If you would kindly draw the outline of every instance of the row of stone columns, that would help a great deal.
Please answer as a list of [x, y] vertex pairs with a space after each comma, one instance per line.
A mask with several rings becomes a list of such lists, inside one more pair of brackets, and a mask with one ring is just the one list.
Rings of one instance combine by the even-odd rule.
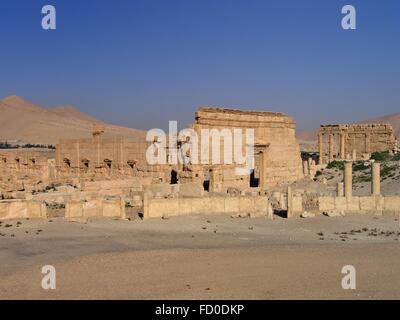
[[[334, 159], [333, 155], [334, 151], [334, 133], [329, 133], [328, 146], [328, 157], [327, 161], [325, 161], [324, 156], [324, 150], [323, 133], [319, 133], [318, 137], [319, 151], [320, 160], [320, 164], [323, 164], [329, 162]], [[339, 156], [342, 160], [346, 157], [345, 152], [346, 137], [346, 133], [342, 132], [338, 133], [335, 134], [338, 134], [340, 139], [339, 142]]]
[[[344, 196], [347, 198], [352, 198], [352, 162], [344, 162], [344, 183], [339, 182], [337, 188], [338, 196]], [[374, 161], [371, 165], [372, 180], [371, 187], [372, 195], [377, 196], [381, 195], [380, 180], [380, 163]]]
[[[319, 151], [320, 159], [320, 164], [328, 163], [333, 160], [334, 146], [334, 135], [339, 135], [339, 159], [345, 159], [347, 155], [345, 154], [346, 150], [346, 142], [348, 138], [347, 133], [342, 131], [343, 132], [328, 133], [324, 133], [320, 132], [318, 136]], [[365, 141], [364, 145], [365, 153], [370, 153], [371, 145], [371, 133], [365, 133]], [[324, 156], [324, 146], [323, 148], [324, 143], [323, 138], [324, 134], [329, 134], [328, 145], [328, 158], [326, 162]], [[352, 150], [352, 159], [355, 160], [356, 158], [356, 150]]]

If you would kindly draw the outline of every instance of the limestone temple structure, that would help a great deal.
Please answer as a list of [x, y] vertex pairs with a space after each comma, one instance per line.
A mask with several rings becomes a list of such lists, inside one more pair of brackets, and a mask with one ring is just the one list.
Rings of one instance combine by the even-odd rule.
[[365, 160], [369, 159], [370, 155], [375, 152], [390, 151], [397, 151], [397, 141], [394, 135], [392, 126], [388, 124], [330, 124], [328, 125], [321, 125], [318, 136], [320, 163], [325, 164], [335, 160]]
[[[146, 140], [144, 136], [137, 137], [130, 139], [117, 138], [111, 139], [102, 139], [102, 128], [96, 128], [91, 139], [61, 140], [56, 147], [56, 164], [61, 176], [93, 177], [106, 176], [130, 176], [151, 178], [156, 183], [198, 182], [205, 185], [207, 189], [215, 191], [223, 191], [230, 187], [257, 187], [264, 189], [268, 186], [295, 181], [303, 177], [303, 172], [299, 146], [295, 137], [295, 121], [282, 113], [266, 112], [244, 111], [229, 109], [202, 107], [196, 112], [195, 123], [189, 126], [200, 138], [196, 141], [189, 136], [176, 142], [178, 149], [188, 144], [196, 143], [199, 157], [205, 144], [201, 139], [201, 129], [217, 129], [220, 134], [217, 138], [220, 148], [221, 164], [212, 164], [212, 147], [215, 142], [210, 139], [209, 144], [210, 150], [206, 163], [200, 161], [194, 162], [191, 157], [192, 148], [188, 148], [188, 163], [149, 164], [146, 160], [146, 151], [152, 142]], [[246, 142], [245, 137], [247, 129], [254, 128], [254, 170], [248, 175], [238, 176], [235, 172], [236, 164], [224, 164], [224, 149], [226, 141], [233, 139], [235, 129], [242, 129], [242, 151], [245, 155]], [[171, 153], [167, 144], [161, 147], [169, 160]], [[233, 160], [233, 148], [230, 152]]]

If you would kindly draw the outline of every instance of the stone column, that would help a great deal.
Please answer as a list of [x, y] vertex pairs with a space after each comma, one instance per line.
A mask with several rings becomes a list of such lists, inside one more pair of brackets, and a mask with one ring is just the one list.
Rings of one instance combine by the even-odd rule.
[[319, 164], [324, 164], [323, 153], [323, 134], [321, 133], [320, 132], [318, 136], [319, 152]]
[[96, 166], [99, 167], [100, 167], [100, 136], [97, 136], [95, 139], [96, 146], [97, 150], [97, 162]]
[[287, 189], [287, 218], [289, 218], [293, 217], [293, 197], [292, 190], [290, 186], [288, 186]]
[[217, 189], [216, 185], [217, 181], [216, 182], [217, 175], [215, 169], [211, 169], [213, 170], [209, 172], [209, 192], [213, 192], [218, 191], [215, 189]]
[[345, 159], [346, 158], [345, 151], [345, 133], [341, 133], [340, 136], [340, 157], [341, 159]]
[[365, 135], [365, 153], [368, 153], [369, 155], [370, 151], [370, 135], [371, 134], [367, 133]]
[[259, 186], [261, 191], [265, 190], [266, 188], [265, 169], [265, 160], [266, 156], [265, 155], [265, 151], [261, 151], [260, 153], [259, 160]]
[[372, 186], [371, 184], [372, 191], [372, 195], [380, 195], [381, 191], [380, 190], [380, 163], [376, 162], [373, 162], [372, 165]]
[[345, 162], [344, 165], [344, 189], [345, 197], [347, 198], [351, 198], [352, 196], [352, 162]]
[[303, 174], [306, 178], [309, 174], [308, 169], [308, 162], [307, 160], [303, 160], [302, 162], [303, 168]]
[[329, 158], [328, 162], [332, 161], [333, 159], [333, 135], [331, 132], [329, 135]]
[[337, 187], [337, 196], [339, 197], [343, 197], [344, 195], [344, 186], [343, 182], [338, 182]]

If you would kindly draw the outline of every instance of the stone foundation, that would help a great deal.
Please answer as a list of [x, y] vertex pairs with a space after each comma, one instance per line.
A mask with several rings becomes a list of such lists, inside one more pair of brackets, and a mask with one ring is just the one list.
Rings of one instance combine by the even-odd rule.
[[263, 196], [259, 196], [219, 197], [165, 198], [161, 199], [153, 198], [145, 197], [144, 200], [144, 219], [191, 215], [211, 215], [220, 214], [239, 215], [260, 216], [264, 216], [271, 219], [273, 214], [271, 206], [267, 197]]

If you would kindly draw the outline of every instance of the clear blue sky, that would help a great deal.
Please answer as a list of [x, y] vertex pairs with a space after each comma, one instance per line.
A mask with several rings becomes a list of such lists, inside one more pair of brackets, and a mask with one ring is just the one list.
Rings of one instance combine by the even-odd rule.
[[[113, 0], [62, 0], [0, 0], [0, 96], [18, 94], [45, 106], [71, 104], [83, 111], [105, 120], [124, 125], [139, 128], [167, 127], [169, 120], [178, 120], [181, 127], [194, 120], [194, 112], [199, 105], [217, 105], [248, 109], [282, 111], [294, 117], [299, 128], [316, 127], [321, 123], [354, 121], [400, 111], [400, 0], [394, 0], [211, 0]], [[46, 4], [56, 5], [57, 13], [57, 31], [46, 31], [41, 28], [41, 7]], [[346, 4], [353, 4], [357, 10], [357, 30], [346, 31], [341, 28], [341, 7]]]

